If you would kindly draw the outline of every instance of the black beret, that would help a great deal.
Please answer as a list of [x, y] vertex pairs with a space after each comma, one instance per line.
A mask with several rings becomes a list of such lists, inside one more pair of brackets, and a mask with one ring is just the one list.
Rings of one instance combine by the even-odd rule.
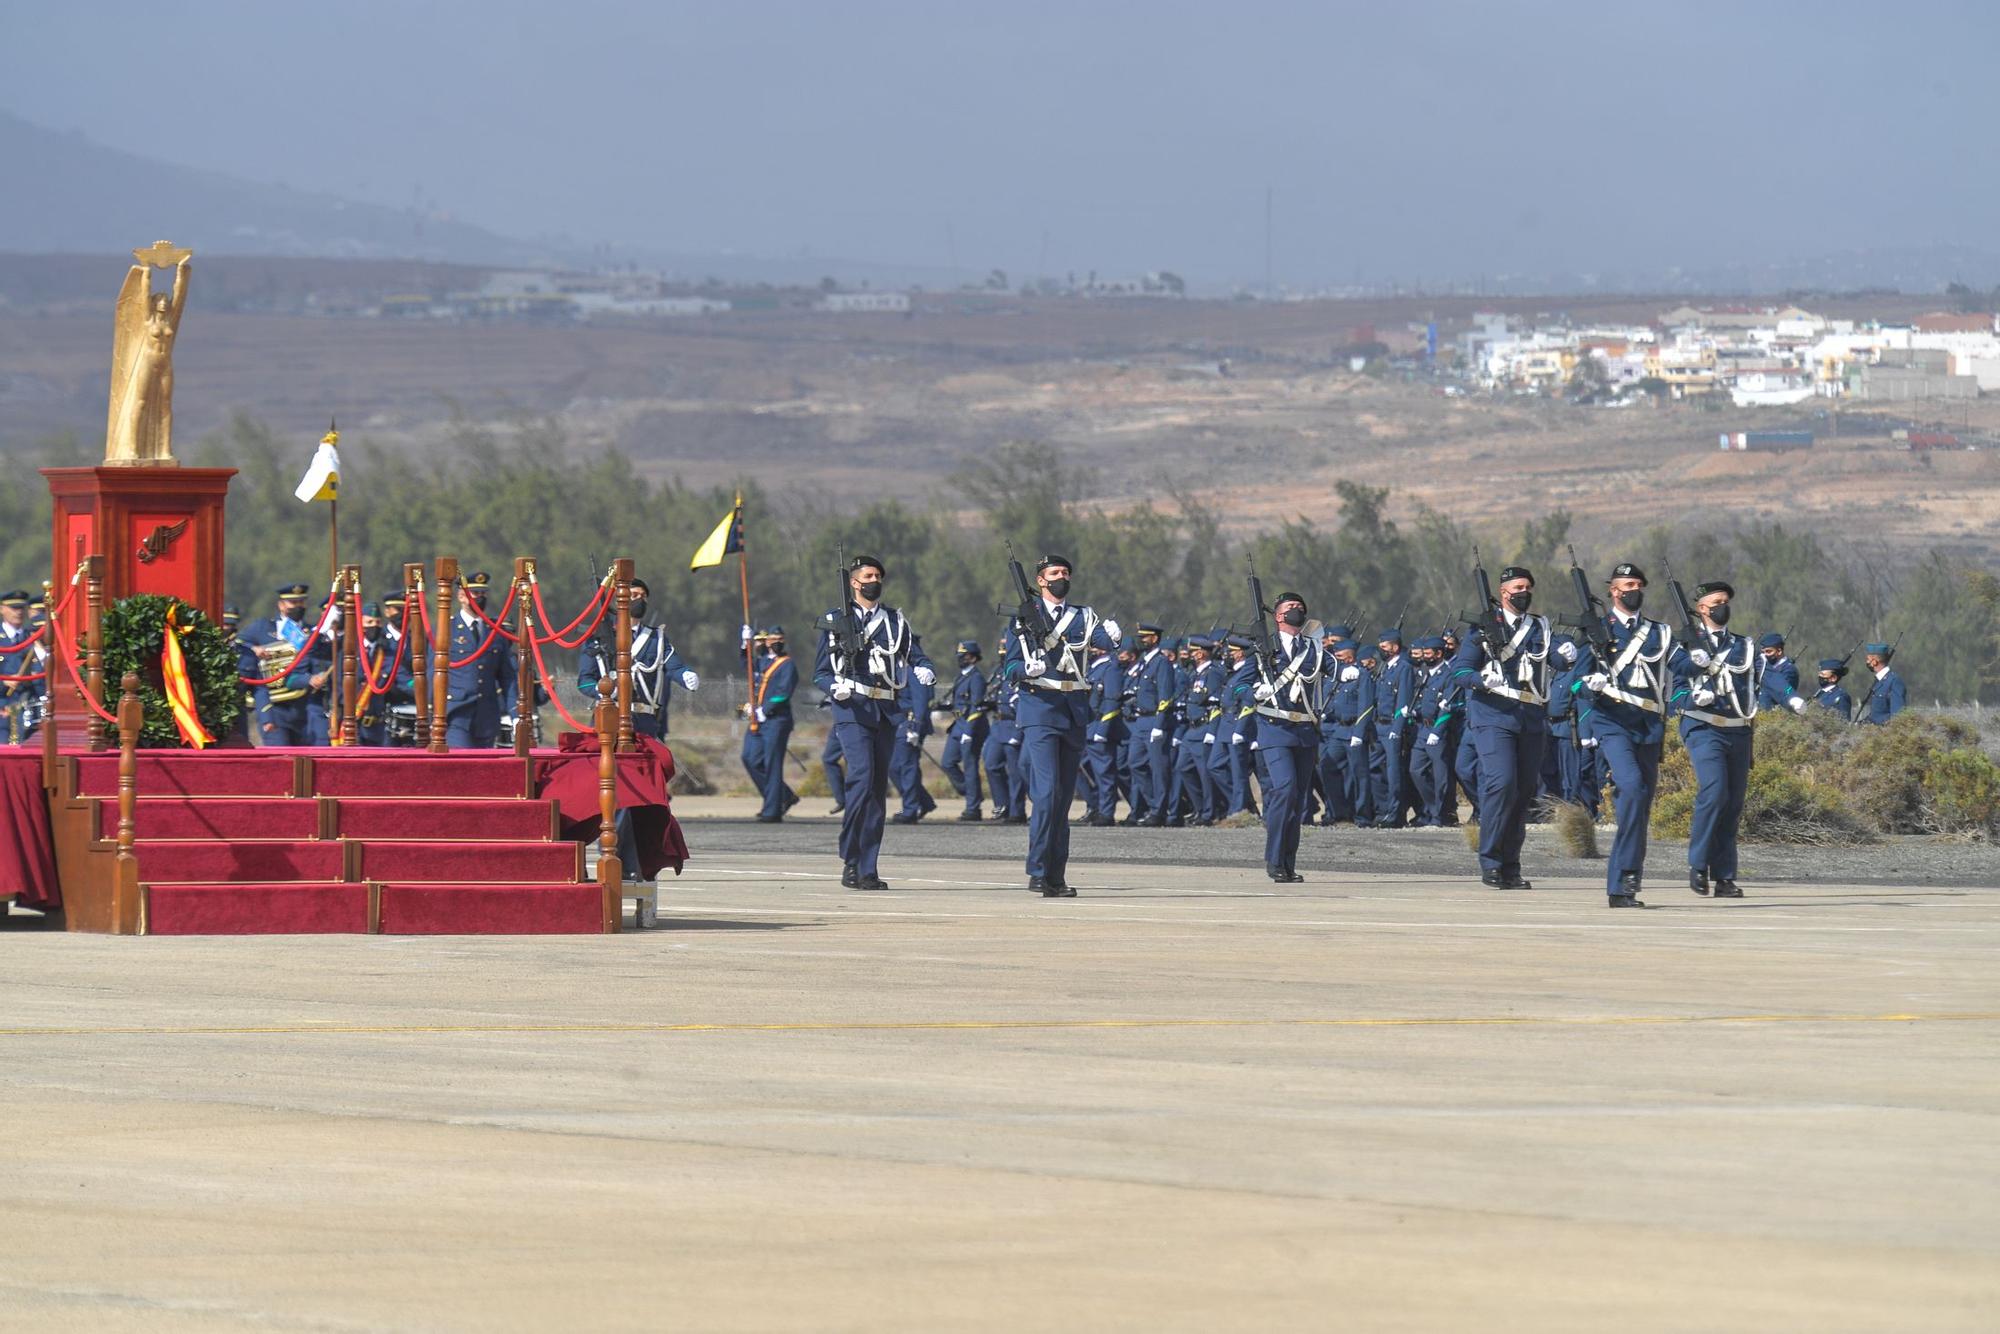
[[1610, 578], [1636, 578], [1643, 584], [1649, 582], [1643, 570], [1634, 563], [1630, 562], [1624, 562], [1619, 564], [1612, 570]]
[[1048, 568], [1058, 566], [1074, 571], [1074, 565], [1066, 556], [1050, 553], [1042, 556], [1036, 564], [1035, 571], [1038, 575]]
[[1535, 581], [1532, 572], [1526, 567], [1510, 565], [1501, 570], [1499, 578], [1501, 583], [1516, 579], [1526, 579], [1532, 586]]
[[865, 567], [872, 567], [878, 569], [886, 576], [886, 567], [879, 557], [867, 554], [854, 556], [847, 566], [850, 574]]
[[[1732, 585], [1725, 581], [1719, 580], [1713, 580], [1698, 584], [1694, 590], [1694, 598], [1699, 599], [1715, 592], [1722, 592], [1733, 600], [1735, 593]], [[1782, 636], [1777, 642], [1782, 643]]]
[[629, 581], [629, 587], [636, 592], [649, 595], [650, 591], [649, 587], [644, 580], [635, 577]]
[[1302, 607], [1306, 607], [1306, 601], [1299, 593], [1287, 591], [1280, 594], [1272, 605], [1274, 609], [1288, 602], [1299, 602]]

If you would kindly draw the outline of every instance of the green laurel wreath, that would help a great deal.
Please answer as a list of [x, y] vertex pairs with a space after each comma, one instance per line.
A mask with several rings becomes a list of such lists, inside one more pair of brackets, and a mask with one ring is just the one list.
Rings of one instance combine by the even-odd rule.
[[145, 715], [138, 745], [149, 748], [176, 748], [184, 746], [162, 684], [161, 661], [167, 612], [173, 606], [182, 631], [181, 646], [201, 723], [220, 743], [243, 711], [238, 656], [231, 637], [199, 610], [169, 595], [134, 595], [112, 604], [103, 614], [104, 675], [108, 707], [114, 712], [126, 672], [138, 674]]

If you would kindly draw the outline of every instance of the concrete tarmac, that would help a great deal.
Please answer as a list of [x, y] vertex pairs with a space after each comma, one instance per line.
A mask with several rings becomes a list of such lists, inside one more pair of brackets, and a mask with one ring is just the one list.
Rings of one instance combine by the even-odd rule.
[[697, 862], [662, 883], [660, 929], [608, 938], [104, 938], [0, 927], [0, 1330], [1078, 1329], [1992, 1330], [2000, 1326], [2000, 889], [1792, 883], [1722, 903], [1659, 887], [1647, 912], [1610, 913], [1589, 870], [1509, 894], [1429, 875], [1316, 873], [1302, 886], [1274, 887], [1256, 870], [1123, 861], [1074, 867], [1075, 901], [1027, 895], [1015, 860], [890, 857], [886, 894], [841, 891], [832, 856], [722, 852], [723, 828], [692, 826]]

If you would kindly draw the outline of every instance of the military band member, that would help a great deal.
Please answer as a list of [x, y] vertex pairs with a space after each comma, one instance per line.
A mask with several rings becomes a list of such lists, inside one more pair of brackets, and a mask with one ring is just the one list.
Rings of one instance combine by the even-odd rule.
[[[849, 889], [886, 890], [878, 873], [879, 851], [885, 819], [888, 769], [897, 729], [905, 714], [904, 691], [912, 679], [927, 687], [936, 683], [934, 670], [903, 613], [882, 603], [886, 570], [880, 558], [860, 555], [847, 565], [848, 603], [823, 616], [813, 679], [828, 693], [845, 766], [845, 796], [839, 848], [843, 866], [842, 884]], [[854, 661], [837, 646], [851, 633], [855, 644]]]
[[915, 824], [936, 809], [937, 804], [923, 783], [924, 741], [934, 730], [931, 718], [934, 701], [933, 686], [912, 675], [903, 692], [903, 716], [899, 722], [892, 750], [890, 768], [891, 780], [901, 798], [901, 809], [890, 819], [897, 824]]
[[1087, 651], [1093, 644], [1108, 649], [1118, 641], [1116, 621], [1101, 621], [1090, 607], [1069, 602], [1073, 567], [1066, 557], [1045, 554], [1036, 565], [1035, 580], [1042, 608], [1054, 630], [1043, 639], [1028, 644], [1025, 626], [1013, 637], [1002, 671], [1021, 688], [1015, 705], [1032, 814], [1025, 867], [1030, 889], [1049, 897], [1074, 897], [1066, 879], [1069, 844], [1069, 814], [1090, 715]]
[[1610, 637], [1610, 661], [1600, 661], [1594, 651], [1578, 684], [1595, 699], [1587, 724], [1616, 791], [1616, 832], [1607, 862], [1607, 894], [1610, 907], [1639, 907], [1650, 820], [1664, 742], [1665, 723], [1674, 681], [1695, 676], [1712, 660], [1705, 648], [1680, 645], [1666, 625], [1641, 614], [1648, 579], [1639, 567], [1629, 562], [1615, 566], [1607, 586], [1610, 609], [1604, 622]]
[[1885, 725], [1906, 707], [1907, 697], [1905, 682], [1891, 665], [1895, 650], [1893, 645], [1885, 643], [1871, 643], [1863, 646], [1866, 664], [1874, 677], [1868, 688], [1860, 722], [1875, 725]]
[[256, 680], [279, 677], [270, 684], [254, 687], [252, 699], [258, 745], [274, 747], [310, 745], [306, 700], [314, 670], [307, 643], [311, 630], [304, 622], [308, 593], [307, 585], [294, 582], [276, 590], [276, 616], [245, 623], [238, 636], [241, 675]]
[[1835, 714], [1844, 722], [1851, 722], [1854, 708], [1852, 697], [1841, 683], [1848, 671], [1848, 664], [1842, 659], [1829, 658], [1818, 661], [1817, 689], [1812, 701], [1819, 707]]
[[1307, 794], [1319, 749], [1318, 703], [1324, 660], [1321, 647], [1305, 632], [1307, 605], [1297, 593], [1283, 592], [1272, 607], [1277, 626], [1269, 662], [1259, 661], [1259, 678], [1252, 690], [1258, 720], [1258, 740], [1270, 780], [1263, 807], [1266, 832], [1265, 864], [1268, 877], [1276, 883], [1300, 883], [1305, 878], [1296, 871], [1296, 857]]
[[[32, 599], [27, 589], [0, 593], [0, 676], [17, 677], [35, 675], [44, 671], [50, 653], [34, 635], [27, 623]], [[47, 694], [47, 681], [0, 681], [0, 744], [25, 745], [39, 725], [41, 709]]]
[[1496, 609], [1484, 609], [1481, 633], [1467, 634], [1451, 665], [1455, 685], [1466, 692], [1467, 733], [1476, 756], [1481, 880], [1488, 888], [1531, 889], [1521, 873], [1520, 856], [1548, 732], [1546, 707], [1555, 642], [1547, 618], [1530, 613], [1535, 579], [1528, 568], [1511, 565], [1500, 572]]
[[756, 819], [765, 823], [777, 823], [800, 799], [786, 781], [784, 767], [794, 723], [792, 702], [798, 686], [797, 663], [788, 655], [786, 633], [782, 626], [774, 625], [764, 631], [765, 657], [754, 685], [750, 715], [762, 750], [762, 806]]
[[[643, 580], [634, 578], [630, 584], [632, 596], [629, 609], [632, 638], [630, 656], [634, 732], [663, 740], [668, 735], [672, 689], [677, 685], [693, 693], [701, 685], [698, 673], [683, 661], [664, 630], [650, 618], [649, 588]], [[595, 699], [598, 680], [615, 674], [615, 646], [595, 637], [585, 645], [581, 655], [578, 687], [587, 699]], [[509, 660], [501, 698], [510, 706], [513, 702], [513, 674], [510, 655], [501, 655]], [[460, 628], [454, 624], [455, 639]], [[454, 646], [454, 657], [461, 656]]]
[[361, 641], [358, 651], [362, 678], [357, 700], [356, 734], [358, 743], [365, 746], [385, 746], [389, 744], [389, 710], [393, 705], [414, 703], [414, 669], [406, 653], [399, 654], [400, 635], [392, 638], [377, 603], [365, 603], [361, 612]]
[[765, 750], [759, 730], [754, 724], [754, 686], [770, 660], [768, 632], [758, 628], [750, 638], [751, 651], [748, 658], [752, 697], [737, 708], [746, 723], [739, 752], [739, 759], [755, 791], [761, 794], [766, 785]]
[[[451, 749], [492, 749], [498, 741], [501, 716], [512, 706], [515, 684], [515, 663], [511, 645], [484, 619], [491, 585], [490, 575], [481, 570], [464, 579], [457, 593], [457, 613], [450, 622], [449, 657], [446, 702], [447, 743]], [[594, 679], [581, 684], [587, 697], [593, 697]], [[630, 840], [621, 839], [621, 848]]]
[[957, 820], [964, 822], [982, 821], [984, 795], [981, 777], [980, 758], [991, 727], [992, 706], [987, 696], [987, 676], [979, 665], [983, 656], [977, 640], [968, 639], [957, 642], [956, 652], [959, 671], [950, 693], [950, 710], [954, 718], [943, 749], [941, 768], [965, 801]]

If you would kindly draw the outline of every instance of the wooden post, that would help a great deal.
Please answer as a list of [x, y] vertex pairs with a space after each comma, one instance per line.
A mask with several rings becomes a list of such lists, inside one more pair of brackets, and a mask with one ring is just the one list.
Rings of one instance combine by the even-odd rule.
[[359, 632], [360, 606], [360, 573], [358, 565], [342, 566], [337, 586], [342, 621], [338, 643], [339, 680], [334, 696], [341, 706], [338, 734], [334, 744], [346, 747], [357, 746], [358, 738], [359, 651], [362, 638]]
[[119, 744], [117, 849], [112, 900], [113, 932], [120, 934], [137, 934], [141, 927], [136, 855], [133, 849], [136, 831], [136, 751], [143, 720], [140, 677], [128, 671], [121, 681], [122, 692], [116, 711]]
[[[104, 580], [106, 571], [105, 558], [99, 554], [86, 557], [86, 691], [102, 708], [109, 702], [104, 682], [102, 617]], [[98, 752], [107, 748], [111, 740], [108, 728], [97, 719], [93, 710], [88, 726], [88, 750]]]
[[413, 677], [412, 688], [415, 713], [415, 747], [427, 749], [431, 732], [429, 712], [430, 665], [426, 647], [429, 641], [427, 619], [422, 613], [424, 603], [421, 597], [425, 580], [424, 567], [418, 563], [408, 563], [403, 566], [402, 580], [405, 612], [402, 630], [406, 638], [405, 648]]
[[619, 718], [618, 734], [621, 747], [630, 749], [636, 745], [632, 717], [632, 629], [630, 609], [634, 563], [629, 557], [614, 560], [616, 627], [616, 667], [617, 706]]
[[598, 698], [593, 719], [599, 750], [599, 797], [600, 829], [597, 879], [601, 893], [604, 928], [609, 933], [622, 929], [622, 867], [619, 859], [616, 826], [616, 773], [619, 721], [612, 679], [600, 678], [597, 687]]
[[431, 728], [428, 746], [430, 754], [447, 753], [447, 725], [451, 626], [456, 613], [455, 601], [459, 570], [456, 558], [441, 557], [436, 560], [432, 604], [432, 611], [436, 618], [432, 642], [433, 654], [431, 669]]
[[527, 758], [533, 746], [536, 710], [535, 693], [536, 682], [531, 637], [534, 632], [531, 579], [535, 570], [535, 560], [517, 557], [514, 562], [516, 657], [516, 723], [514, 733], [514, 753], [521, 758]]

